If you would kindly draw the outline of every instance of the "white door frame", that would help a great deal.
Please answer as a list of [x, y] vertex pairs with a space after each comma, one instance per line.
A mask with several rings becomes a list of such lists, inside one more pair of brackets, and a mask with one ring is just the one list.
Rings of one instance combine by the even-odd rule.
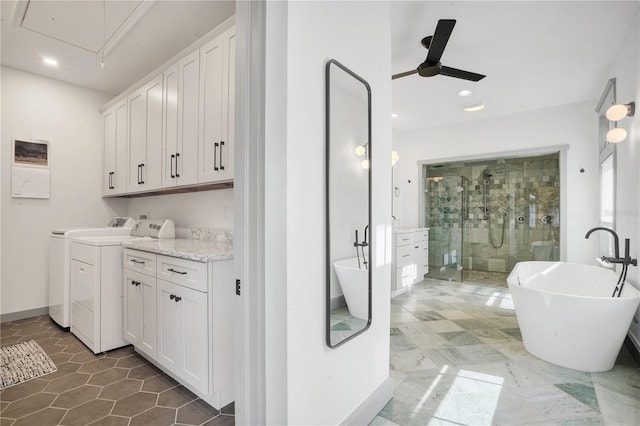
[[266, 424], [265, 383], [265, 247], [264, 243], [265, 227], [265, 152], [264, 147], [265, 123], [265, 82], [264, 75], [265, 63], [266, 3], [259, 1], [237, 1], [236, 8], [237, 50], [236, 57], [235, 147], [234, 206], [234, 264], [236, 279], [240, 280], [240, 296], [236, 298], [235, 321], [236, 342], [235, 347], [235, 402], [236, 424], [243, 425]]

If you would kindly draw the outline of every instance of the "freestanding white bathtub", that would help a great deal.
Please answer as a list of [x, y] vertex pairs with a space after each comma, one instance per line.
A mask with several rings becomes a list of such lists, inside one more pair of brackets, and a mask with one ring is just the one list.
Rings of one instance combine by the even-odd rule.
[[521, 332], [524, 345], [528, 352], [550, 363], [587, 372], [597, 372], [610, 370], [614, 364], [635, 313], [640, 303], [640, 292], [629, 283], [625, 284], [621, 297], [611, 297], [619, 275], [603, 267], [561, 262], [530, 261], [518, 263], [507, 278]]
[[359, 267], [357, 258], [350, 258], [334, 262], [334, 266], [349, 312], [353, 317], [365, 320], [368, 320], [369, 314], [368, 282], [369, 272], [363, 265]]

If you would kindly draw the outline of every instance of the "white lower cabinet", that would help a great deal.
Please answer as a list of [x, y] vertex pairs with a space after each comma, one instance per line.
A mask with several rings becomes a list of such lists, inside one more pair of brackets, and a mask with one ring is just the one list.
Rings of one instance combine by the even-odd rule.
[[394, 297], [404, 292], [412, 285], [422, 280], [428, 271], [428, 242], [429, 228], [427, 228], [394, 231], [394, 254], [392, 260], [392, 277], [391, 296]]
[[134, 345], [136, 350], [218, 410], [234, 400], [233, 315], [234, 288], [232, 260], [205, 263], [125, 248], [124, 253], [124, 329], [125, 339]]
[[157, 348], [156, 343], [157, 339], [156, 334], [156, 278], [131, 270], [125, 269], [123, 282], [125, 287], [123, 291], [124, 297], [124, 335], [126, 340], [135, 345], [138, 350], [152, 357], [156, 357]]
[[158, 362], [172, 371], [189, 384], [204, 393], [208, 393], [208, 361], [209, 357], [208, 348], [208, 323], [207, 294], [186, 287], [158, 279], [157, 299], [158, 317]]

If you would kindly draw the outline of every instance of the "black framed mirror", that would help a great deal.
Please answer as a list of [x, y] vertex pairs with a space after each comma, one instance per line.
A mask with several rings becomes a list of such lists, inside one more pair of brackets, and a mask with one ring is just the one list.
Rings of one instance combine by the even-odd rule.
[[333, 349], [367, 330], [371, 324], [372, 312], [371, 306], [372, 268], [370, 253], [374, 253], [370, 231], [371, 213], [371, 88], [365, 80], [336, 60], [330, 60], [326, 65], [326, 260], [326, 344]]

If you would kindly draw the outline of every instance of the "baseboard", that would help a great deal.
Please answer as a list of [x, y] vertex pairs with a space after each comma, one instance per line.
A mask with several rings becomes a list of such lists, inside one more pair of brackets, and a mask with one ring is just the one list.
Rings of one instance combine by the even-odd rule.
[[389, 376], [362, 404], [341, 423], [341, 425], [365, 425], [371, 423], [379, 413], [392, 398], [393, 396], [393, 381]]
[[43, 307], [22, 311], [4, 314], [0, 314], [0, 323], [3, 323], [25, 319], [49, 314], [49, 307]]

